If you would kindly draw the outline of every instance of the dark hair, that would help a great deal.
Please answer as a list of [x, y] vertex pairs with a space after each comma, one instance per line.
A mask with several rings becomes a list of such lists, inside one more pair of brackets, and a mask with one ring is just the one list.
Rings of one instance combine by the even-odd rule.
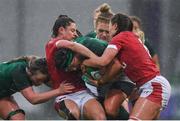
[[136, 16], [130, 16], [130, 18], [132, 21], [133, 23], [133, 21], [137, 22], [140, 28], [142, 28], [142, 22], [140, 18]]
[[48, 74], [48, 70], [47, 63], [45, 58], [40, 58], [36, 59], [32, 59], [29, 63], [28, 68], [31, 73], [33, 73], [37, 71], [39, 71], [43, 73], [44, 74]]
[[58, 19], [59, 18], [67, 18], [69, 16], [65, 15], [59, 15]]
[[13, 60], [7, 61], [7, 63], [11, 63], [19, 61], [24, 61], [28, 62], [33, 59], [36, 59], [38, 57], [34, 55], [31, 55], [27, 56], [21, 56], [11, 59]]
[[78, 37], [82, 37], [83, 36], [81, 32], [80, 31], [76, 29], [76, 34], [77, 32]]
[[71, 23], [75, 23], [75, 21], [71, 19], [71, 18], [66, 15], [59, 15], [59, 16], [56, 20], [52, 29], [52, 37], [57, 37], [58, 35], [58, 29], [61, 27], [65, 28], [71, 24]]
[[55, 53], [54, 55], [55, 65], [57, 69], [64, 69], [68, 67], [69, 65], [69, 63], [70, 65], [74, 56], [74, 52], [69, 49], [65, 48], [59, 48]]
[[119, 13], [115, 15], [114, 15], [111, 20], [112, 25], [117, 24], [117, 31], [114, 36], [118, 34], [123, 31], [132, 31], [133, 29], [133, 24], [130, 18], [126, 15]]

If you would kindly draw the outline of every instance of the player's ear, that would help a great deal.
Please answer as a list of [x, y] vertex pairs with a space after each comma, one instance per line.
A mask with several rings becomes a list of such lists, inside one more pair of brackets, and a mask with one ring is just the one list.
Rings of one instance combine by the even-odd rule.
[[65, 29], [64, 27], [60, 27], [58, 30], [58, 33], [63, 34]]
[[86, 66], [82, 64], [81, 65], [81, 70], [83, 74], [87, 72], [86, 70]]
[[118, 29], [117, 23], [114, 23], [113, 25], [115, 29], [115, 30], [119, 30]]
[[33, 75], [27, 67], [26, 69], [26, 73], [30, 76], [32, 76]]

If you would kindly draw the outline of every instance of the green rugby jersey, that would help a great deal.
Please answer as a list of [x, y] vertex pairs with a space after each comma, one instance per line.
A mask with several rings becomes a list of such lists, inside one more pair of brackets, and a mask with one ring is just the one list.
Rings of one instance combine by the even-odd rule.
[[107, 42], [96, 38], [86, 37], [80, 37], [78, 38], [74, 41], [83, 45], [93, 52], [94, 53], [99, 56], [101, 56], [106, 48], [108, 44]]
[[32, 84], [26, 72], [26, 68], [28, 63], [24, 60], [16, 60], [18, 61], [13, 61], [0, 63], [0, 98], [6, 97], [11, 95], [30, 86], [32, 86]]
[[93, 31], [89, 32], [89, 33], [85, 35], [86, 37], [97, 38], [97, 35], [95, 31]]
[[[96, 38], [92, 38], [83, 36], [81, 37], [79, 37], [74, 40], [74, 42], [79, 43], [83, 45], [89, 49], [94, 53], [99, 56], [101, 56], [106, 48], [108, 44], [107, 42]], [[97, 68], [86, 67], [87, 71], [87, 72], [82, 78], [84, 81], [89, 82], [88, 77], [92, 77], [92, 78], [97, 80], [98, 79], [102, 76], [101, 75], [99, 72], [99, 69]], [[74, 55], [72, 51], [68, 51], [67, 54], [66, 52], [67, 58], [64, 63], [58, 63], [58, 61], [57, 62], [56, 68], [57, 67], [64, 67], [66, 69], [71, 63], [73, 59], [71, 59], [75, 56]], [[62, 58], [59, 56], [61, 56], [58, 52], [57, 50], [57, 53], [55, 55], [55, 60], [60, 60], [58, 58], [58, 57]], [[80, 57], [82, 60], [85, 59], [83, 56], [80, 56]], [[61, 51], [60, 49], [59, 51]]]
[[[75, 40], [76, 42], [81, 44], [88, 48], [89, 49], [94, 53], [99, 56], [101, 56], [106, 48], [108, 44], [107, 42], [96, 38], [84, 37], [80, 37]], [[86, 74], [83, 75], [82, 78], [84, 81], [92, 85], [94, 84], [90, 83], [89, 78], [90, 77], [96, 80], [99, 80], [101, 77], [101, 75], [98, 68], [86, 67], [86, 72], [87, 70]]]

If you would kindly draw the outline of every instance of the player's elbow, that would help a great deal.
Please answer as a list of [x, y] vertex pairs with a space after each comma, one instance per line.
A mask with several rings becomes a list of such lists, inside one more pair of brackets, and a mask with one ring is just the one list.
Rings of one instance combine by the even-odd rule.
[[98, 64], [102, 67], [103, 67], [109, 64], [111, 62], [109, 60], [105, 59], [101, 60], [102, 61]]
[[56, 42], [56, 47], [59, 48], [68, 48], [68, 49], [72, 47], [73, 45], [74, 47], [74, 42], [71, 42], [67, 40], [60, 40]]
[[33, 105], [39, 104], [39, 101], [35, 99], [32, 99], [28, 101]]
[[100, 60], [95, 61], [91, 64], [87, 65], [90, 66], [88, 65], [95, 67], [101, 68], [105, 67], [108, 63], [108, 62], [109, 61], [105, 60], [100, 59]]
[[37, 96], [32, 96], [28, 98], [28, 101], [33, 105], [39, 104], [40, 102], [40, 101]]

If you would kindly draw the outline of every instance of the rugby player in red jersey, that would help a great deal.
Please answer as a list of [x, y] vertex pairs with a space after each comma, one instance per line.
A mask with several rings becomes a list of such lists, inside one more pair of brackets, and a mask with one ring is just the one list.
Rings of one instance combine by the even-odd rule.
[[[77, 71], [68, 72], [65, 70], [61, 70], [56, 68], [55, 61], [54, 57], [58, 49], [57, 45], [56, 47], [56, 42], [60, 40], [65, 39], [71, 41], [76, 37], [77, 37], [76, 29], [76, 25], [74, 21], [72, 19], [65, 15], [60, 15], [57, 19], [53, 27], [53, 33], [52, 38], [48, 42], [46, 45], [46, 57], [48, 66], [48, 70], [52, 80], [52, 84], [53, 88], [57, 88], [60, 83], [64, 82], [64, 81], [72, 84], [75, 88], [72, 93], [71, 93], [60, 95], [56, 98], [55, 104], [55, 108], [58, 112], [60, 114], [66, 119], [80, 119], [81, 116], [88, 118], [86, 119], [102, 120], [106, 119], [104, 109], [91, 93], [89, 92], [88, 91], [84, 83], [81, 78], [81, 73]], [[64, 64], [66, 65], [68, 62]]]

